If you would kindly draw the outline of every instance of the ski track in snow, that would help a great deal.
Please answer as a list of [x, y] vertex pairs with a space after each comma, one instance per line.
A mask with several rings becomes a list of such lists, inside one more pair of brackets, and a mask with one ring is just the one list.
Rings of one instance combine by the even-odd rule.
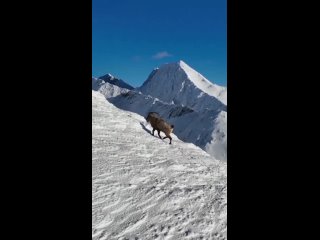
[[121, 240], [154, 239], [178, 240], [183, 239], [227, 239], [227, 163], [216, 160], [195, 145], [182, 142], [172, 133], [172, 146], [167, 139], [162, 140], [150, 134], [151, 128], [140, 115], [118, 109], [106, 100], [102, 94], [92, 91], [92, 112], [93, 116], [92, 137], [92, 239], [117, 239]]

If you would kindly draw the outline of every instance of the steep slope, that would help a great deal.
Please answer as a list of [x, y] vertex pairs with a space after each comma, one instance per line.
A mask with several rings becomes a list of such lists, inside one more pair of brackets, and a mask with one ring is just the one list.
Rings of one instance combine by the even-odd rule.
[[104, 96], [97, 92], [92, 92], [92, 103], [93, 125], [92, 148], [92, 239], [177, 239], [227, 239], [227, 179], [226, 164], [212, 158], [208, 154], [192, 144], [183, 143], [173, 135], [172, 146], [166, 141], [150, 135], [150, 125], [145, 126], [143, 117], [136, 114], [120, 110], [105, 100]]
[[[144, 116], [150, 111], [155, 111], [175, 125], [174, 133], [182, 140], [188, 142], [193, 143], [201, 148], [217, 159], [227, 161], [227, 106], [217, 99], [220, 95], [226, 98], [226, 89], [210, 82], [197, 72], [182, 61], [166, 64], [153, 70], [148, 78], [140, 88], [129, 91], [128, 89], [120, 88], [101, 79], [93, 79], [93, 89], [103, 93], [106, 98], [116, 106], [122, 109], [134, 112]], [[109, 73], [105, 78], [113, 78]]]
[[100, 87], [104, 84], [105, 84], [105, 81], [94, 77], [92, 77], [92, 90], [98, 91]]
[[108, 74], [104, 75], [98, 78], [104, 81], [117, 86], [121, 88], [129, 89], [130, 90], [134, 89], [134, 87], [133, 87], [124, 81], [111, 75], [112, 74]]
[[213, 84], [199, 73], [182, 61], [174, 63], [164, 64], [159, 68], [152, 71], [148, 78], [138, 90], [147, 95], [150, 95], [158, 98], [166, 102], [172, 102], [176, 104], [181, 104], [193, 108], [194, 110], [213, 109], [224, 109], [227, 101], [227, 88]]
[[227, 112], [221, 111], [214, 120], [214, 122], [212, 128], [213, 130], [211, 134], [211, 140], [207, 142], [204, 148], [204, 150], [213, 156], [217, 156], [220, 159], [227, 161]]
[[[147, 96], [141, 93], [130, 91], [128, 93], [119, 95], [113, 98], [107, 99], [116, 106], [121, 109], [137, 113], [142, 116], [146, 116], [148, 112], [153, 111], [158, 112], [160, 115], [171, 123], [175, 125], [174, 133], [183, 141], [193, 143], [208, 152], [209, 154], [217, 159], [227, 161], [227, 136], [226, 132], [227, 124], [226, 112], [222, 111], [208, 110], [200, 112], [195, 111], [188, 107], [174, 104], [169, 104], [151, 96]], [[220, 114], [224, 116], [224, 118], [219, 118]], [[218, 150], [217, 147], [223, 147]]]

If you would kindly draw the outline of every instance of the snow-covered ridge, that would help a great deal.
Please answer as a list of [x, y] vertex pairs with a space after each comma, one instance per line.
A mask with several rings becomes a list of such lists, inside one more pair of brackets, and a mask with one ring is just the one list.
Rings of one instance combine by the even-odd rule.
[[94, 78], [92, 78], [92, 89], [101, 93], [107, 98], [113, 97], [117, 96], [121, 94], [127, 93], [129, 90], [125, 88], [121, 88], [117, 86], [104, 81], [105, 80]]
[[179, 104], [193, 108], [194, 110], [213, 109], [218, 109], [218, 108], [226, 110], [226, 88], [211, 83], [199, 73], [194, 70], [182, 61], [174, 63], [164, 64], [158, 69], [153, 70], [142, 86], [136, 89], [147, 95], [150, 95], [158, 98], [166, 102], [172, 102], [176, 104]]
[[173, 239], [177, 240], [188, 239], [227, 239], [227, 167], [225, 163], [216, 160], [194, 145], [182, 142], [172, 133], [173, 140], [171, 145], [166, 141], [150, 135], [151, 127], [147, 125], [144, 118], [134, 113], [121, 110], [106, 101], [104, 96], [97, 92], [92, 91], [92, 240], [105, 239], [111, 240], [122, 239]]
[[[182, 61], [173, 63], [165, 64], [153, 70], [141, 87], [135, 89], [130, 91], [126, 89], [107, 83], [103, 80], [97, 78], [96, 82], [103, 81], [97, 86], [99, 92], [103, 93], [106, 98], [116, 106], [122, 109], [134, 112], [144, 116], [150, 111], [158, 112], [162, 116], [176, 126], [174, 132], [182, 141], [193, 143], [206, 151], [217, 159], [227, 161], [227, 107], [226, 102], [218, 100], [220, 95], [226, 98], [227, 89], [210, 82], [199, 73]], [[112, 82], [114, 78], [111, 74], [106, 74], [107, 78]], [[93, 83], [93, 89], [95, 90]]]
[[125, 88], [131, 90], [135, 88], [133, 87], [121, 79], [117, 78], [113, 76], [109, 73], [107, 74], [102, 76], [97, 79], [100, 79], [105, 81], [103, 82], [107, 82], [109, 83], [117, 86], [121, 88]]
[[[112, 98], [108, 98], [108, 101], [115, 105], [118, 108], [140, 114], [142, 116], [147, 116], [148, 112], [157, 112], [164, 118], [175, 126], [174, 132], [182, 141], [193, 143], [205, 150], [211, 155], [217, 159], [227, 161], [227, 134], [223, 134], [227, 126], [226, 112], [218, 109], [216, 110], [206, 110], [201, 112], [195, 111], [187, 106], [183, 106], [178, 104], [174, 104], [168, 103], [149, 95], [145, 95], [139, 92], [133, 91], [128, 91], [127, 93], [118, 95], [118, 96]], [[216, 151], [217, 147], [221, 147], [221, 150]], [[218, 118], [222, 114], [225, 118]]]
[[177, 64], [184, 70], [187, 75], [189, 80], [190, 80], [200, 89], [204, 92], [211, 96], [213, 96], [217, 98], [225, 104], [227, 104], [227, 88], [222, 86], [220, 86], [211, 82], [198, 72], [196, 71], [184, 62], [185, 61], [180, 60]]

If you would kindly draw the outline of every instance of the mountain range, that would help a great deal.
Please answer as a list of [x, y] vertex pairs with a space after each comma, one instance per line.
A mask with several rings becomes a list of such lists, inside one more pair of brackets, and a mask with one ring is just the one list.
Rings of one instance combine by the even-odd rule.
[[227, 161], [227, 88], [213, 83], [188, 65], [183, 60], [177, 62], [165, 64], [153, 70], [148, 77], [140, 87], [134, 88], [122, 80], [108, 74], [98, 78], [92, 78], [92, 89], [103, 94], [107, 100], [117, 107], [121, 109], [137, 113], [145, 117], [149, 111], [158, 112], [161, 116], [169, 122], [175, 125], [174, 133], [180, 140], [195, 144], [217, 159]]

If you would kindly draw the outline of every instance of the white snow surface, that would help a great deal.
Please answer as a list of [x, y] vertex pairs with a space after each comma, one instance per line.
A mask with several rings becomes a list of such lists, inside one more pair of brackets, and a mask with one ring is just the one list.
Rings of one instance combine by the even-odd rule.
[[163, 140], [150, 134], [151, 126], [146, 124], [145, 119], [137, 114], [119, 109], [109, 103], [101, 93], [92, 91], [92, 239], [117, 239], [121, 240], [152, 239], [178, 240], [183, 239], [227, 239], [227, 163], [215, 159], [198, 147], [190, 143], [183, 143], [172, 133], [172, 146], [167, 139]]
[[227, 88], [212, 83], [195, 70], [182, 61], [165, 64], [158, 69], [154, 69], [151, 73], [148, 78], [138, 90], [147, 95], [150, 95], [158, 98], [166, 102], [170, 102], [172, 101], [177, 104], [182, 104], [190, 107], [195, 110], [212, 109], [216, 109], [221, 108], [221, 105], [227, 105]]
[[133, 91], [129, 91], [128, 93], [120, 95], [116, 97], [107, 99], [117, 107], [121, 109], [137, 113], [142, 116], [146, 117], [148, 113], [153, 111], [158, 112], [160, 116], [175, 126], [174, 131], [173, 132], [177, 135], [179, 139], [185, 142], [193, 143], [206, 151], [215, 158], [219, 160], [227, 161], [227, 112], [210, 110], [198, 112], [192, 110], [188, 107], [164, 102], [149, 95], [149, 96]]
[[[92, 78], [92, 89], [101, 93], [107, 98], [114, 97], [119, 95], [123, 93], [127, 93], [129, 90], [125, 88], [122, 88], [104, 81], [104, 80], [96, 78]], [[109, 75], [111, 76], [110, 73]]]
[[211, 130], [211, 141], [210, 141], [205, 145], [204, 150], [213, 156], [217, 156], [219, 159], [227, 161], [227, 112], [221, 111], [215, 119], [214, 122], [214, 127], [212, 132]]
[[185, 61], [180, 60], [178, 63], [180, 66], [185, 72], [190, 80], [200, 89], [204, 92], [211, 96], [213, 96], [217, 98], [226, 105], [227, 105], [227, 88], [212, 83], [202, 75], [196, 71], [184, 62]]

